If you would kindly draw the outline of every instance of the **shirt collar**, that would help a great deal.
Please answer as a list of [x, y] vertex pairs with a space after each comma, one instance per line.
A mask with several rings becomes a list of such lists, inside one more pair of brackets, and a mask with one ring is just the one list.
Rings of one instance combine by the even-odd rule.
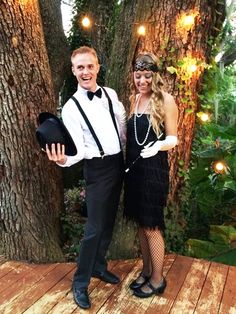
[[[86, 95], [87, 95], [87, 91], [89, 91], [83, 88], [78, 84], [77, 91], [78, 91], [83, 94]], [[97, 88], [98, 89], [101, 87], [97, 85], [96, 88], [95, 92], [96, 90], [97, 92]]]

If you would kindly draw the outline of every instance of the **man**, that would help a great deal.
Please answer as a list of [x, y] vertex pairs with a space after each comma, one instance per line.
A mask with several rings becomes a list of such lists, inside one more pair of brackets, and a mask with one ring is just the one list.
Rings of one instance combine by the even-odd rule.
[[75, 143], [78, 153], [74, 156], [69, 156], [65, 155], [65, 146], [58, 143], [52, 144], [50, 148], [46, 145], [46, 151], [49, 159], [61, 166], [70, 166], [84, 159], [84, 176], [86, 183], [86, 201], [88, 217], [85, 226], [85, 230], [78, 259], [78, 266], [73, 279], [73, 293], [75, 301], [80, 307], [85, 309], [91, 306], [87, 290], [91, 277], [97, 277], [106, 282], [114, 284], [119, 283], [119, 278], [107, 270], [107, 264], [105, 257], [107, 250], [111, 240], [116, 213], [118, 206], [123, 177], [123, 156], [121, 149], [125, 142], [125, 133], [126, 117], [124, 107], [119, 101], [116, 92], [109, 88], [101, 88], [97, 85], [96, 81], [100, 66], [98, 60], [95, 50], [89, 47], [84, 46], [75, 50], [71, 55], [72, 71], [78, 81], [78, 89], [72, 97], [64, 106], [62, 110], [62, 118], [64, 123]]

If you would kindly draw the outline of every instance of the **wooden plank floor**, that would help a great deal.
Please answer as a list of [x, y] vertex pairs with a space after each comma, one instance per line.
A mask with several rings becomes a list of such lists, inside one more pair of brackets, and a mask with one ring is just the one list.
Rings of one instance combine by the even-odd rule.
[[128, 287], [129, 283], [137, 276], [141, 268], [141, 260], [125, 260], [111, 261], [108, 268], [121, 277], [121, 283], [117, 285], [107, 284], [95, 278], [92, 279], [89, 289], [92, 305], [91, 309], [85, 311], [77, 307], [73, 300], [71, 289], [72, 280], [76, 265], [75, 263], [36, 264], [8, 261], [0, 264], [0, 313], [24, 314], [65, 314], [88, 313], [111, 314], [115, 313], [136, 314], [172, 313], [180, 314], [199, 313], [210, 314], [223, 313], [236, 314], [236, 267], [178, 255], [168, 254], [165, 259], [164, 274], [167, 279], [167, 287], [163, 295], [144, 299], [140, 299], [134, 296]]

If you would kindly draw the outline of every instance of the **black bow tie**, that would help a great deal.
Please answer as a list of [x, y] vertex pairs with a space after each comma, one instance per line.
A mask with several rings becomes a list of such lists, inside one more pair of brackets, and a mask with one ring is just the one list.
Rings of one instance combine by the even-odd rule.
[[98, 90], [94, 92], [88, 91], [87, 90], [87, 95], [90, 100], [92, 100], [94, 96], [94, 95], [100, 98], [101, 98], [102, 95], [102, 91], [100, 87]]

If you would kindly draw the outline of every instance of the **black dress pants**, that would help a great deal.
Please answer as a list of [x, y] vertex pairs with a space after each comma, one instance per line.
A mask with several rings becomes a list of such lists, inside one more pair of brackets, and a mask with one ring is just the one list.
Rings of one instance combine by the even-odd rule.
[[107, 263], [105, 257], [112, 237], [112, 233], [115, 221], [116, 214], [119, 203], [120, 194], [122, 186], [124, 169], [122, 153], [104, 157], [104, 159], [100, 158], [92, 158], [94, 159], [84, 161], [84, 176], [86, 183], [86, 190], [87, 220], [85, 226], [84, 236], [81, 242], [80, 253], [79, 253], [77, 270], [75, 274], [73, 283], [77, 289], [86, 289], [88, 286], [93, 272], [102, 272], [107, 269]]

